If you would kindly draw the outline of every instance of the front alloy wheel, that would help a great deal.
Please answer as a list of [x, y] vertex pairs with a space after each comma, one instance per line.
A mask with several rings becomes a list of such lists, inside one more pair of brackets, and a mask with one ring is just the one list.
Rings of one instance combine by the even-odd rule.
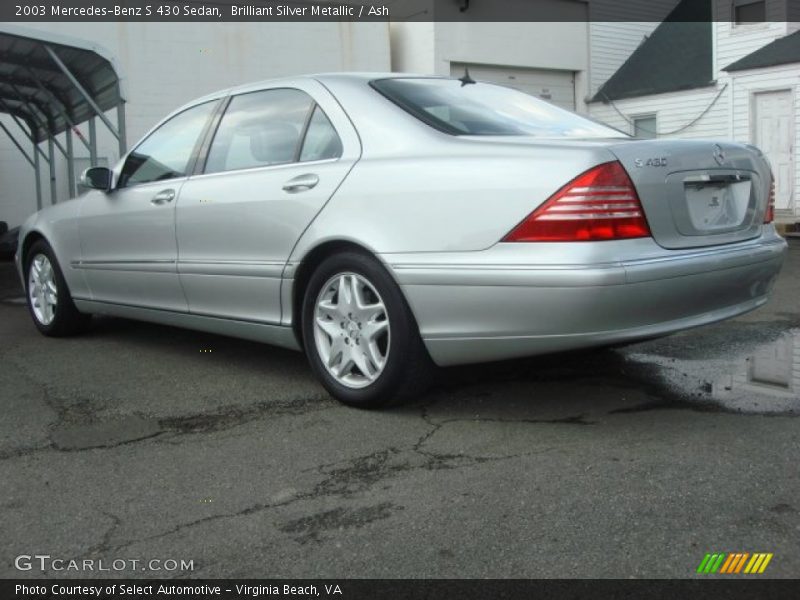
[[50, 325], [55, 317], [58, 300], [58, 291], [54, 269], [47, 256], [43, 254], [38, 254], [33, 257], [29, 271], [28, 284], [28, 293], [31, 310], [36, 320], [42, 325], [46, 326]]
[[433, 364], [422, 342], [416, 322], [399, 287], [383, 266], [375, 259], [363, 252], [347, 251], [327, 257], [313, 272], [306, 287], [301, 315], [303, 342], [310, 364], [323, 385], [331, 395], [346, 404], [363, 408], [376, 408], [401, 400], [412, 398], [424, 391], [433, 374]]
[[38, 240], [32, 244], [25, 258], [25, 275], [27, 304], [35, 325], [40, 332], [48, 336], [63, 336], [72, 335], [84, 331], [89, 324], [90, 316], [79, 312], [73, 302], [66, 282], [52, 248], [43, 240]]

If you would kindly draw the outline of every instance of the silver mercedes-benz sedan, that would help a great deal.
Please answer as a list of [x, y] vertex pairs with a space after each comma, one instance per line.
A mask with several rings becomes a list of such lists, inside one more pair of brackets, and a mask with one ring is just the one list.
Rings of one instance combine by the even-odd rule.
[[488, 361], [651, 338], [736, 316], [765, 304], [787, 249], [773, 227], [773, 182], [768, 161], [756, 147], [728, 142], [637, 139], [517, 91], [471, 80], [385, 74], [331, 74], [265, 82], [222, 91], [191, 102], [164, 119], [111, 170], [96, 166], [83, 174], [84, 196], [39, 211], [23, 225], [16, 258], [35, 325], [44, 335], [61, 336], [85, 330], [91, 314], [102, 313], [238, 336], [304, 351], [325, 389], [344, 403], [364, 407], [380, 406], [422, 391], [436, 366]]

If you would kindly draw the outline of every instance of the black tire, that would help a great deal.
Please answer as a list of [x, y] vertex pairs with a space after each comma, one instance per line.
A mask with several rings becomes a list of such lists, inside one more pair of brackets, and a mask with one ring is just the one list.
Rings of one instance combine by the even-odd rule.
[[[379, 408], [417, 397], [427, 389], [435, 372], [435, 367], [421, 339], [418, 326], [399, 287], [379, 262], [365, 253], [347, 251], [330, 256], [319, 265], [312, 275], [306, 289], [302, 306], [302, 332], [305, 351], [312, 368], [323, 385], [332, 396], [347, 405], [366, 409]], [[354, 273], [366, 279], [375, 289], [383, 301], [390, 328], [391, 344], [383, 368], [374, 381], [365, 387], [355, 389], [342, 384], [326, 368], [318, 350], [315, 338], [315, 320], [317, 300], [324, 286], [336, 276], [348, 273]]]
[[[84, 332], [90, 324], [91, 316], [78, 311], [74, 304], [59, 264], [51, 247], [42, 239], [33, 244], [27, 253], [24, 266], [26, 302], [33, 321], [38, 330], [44, 335], [54, 337], [61, 337], [73, 335]], [[42, 322], [35, 313], [29, 288], [30, 284], [30, 270], [34, 260], [41, 255], [45, 256], [52, 266], [57, 292], [57, 300], [53, 318], [49, 323]]]

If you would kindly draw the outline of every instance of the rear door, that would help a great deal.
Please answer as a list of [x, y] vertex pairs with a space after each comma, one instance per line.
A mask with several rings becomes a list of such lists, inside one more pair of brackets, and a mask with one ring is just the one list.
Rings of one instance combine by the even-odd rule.
[[339, 186], [360, 155], [360, 143], [353, 127], [337, 102], [320, 83], [305, 80], [292, 84], [233, 95], [208, 146], [203, 169], [184, 184], [177, 207], [178, 270], [191, 313], [277, 324], [281, 321], [281, 275], [292, 249], [302, 233]]

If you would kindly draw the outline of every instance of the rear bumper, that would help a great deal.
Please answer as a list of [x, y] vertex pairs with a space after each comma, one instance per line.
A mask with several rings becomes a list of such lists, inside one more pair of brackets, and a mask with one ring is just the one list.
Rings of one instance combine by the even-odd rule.
[[435, 362], [441, 366], [504, 359], [659, 336], [729, 318], [752, 310], [765, 303], [786, 254], [786, 242], [771, 230], [756, 240], [728, 246], [667, 253], [644, 246], [652, 241], [614, 242], [618, 256], [635, 254], [645, 257], [609, 260], [609, 245], [597, 253], [588, 244], [582, 248], [587, 257], [601, 257], [603, 261], [565, 264], [554, 263], [551, 248], [546, 253], [548, 262], [531, 265], [531, 252], [541, 252], [530, 244], [500, 244], [501, 249], [450, 256], [450, 263], [436, 262], [442, 255], [421, 262], [419, 257], [388, 255], [382, 256], [400, 284], [417, 319], [424, 342]]

